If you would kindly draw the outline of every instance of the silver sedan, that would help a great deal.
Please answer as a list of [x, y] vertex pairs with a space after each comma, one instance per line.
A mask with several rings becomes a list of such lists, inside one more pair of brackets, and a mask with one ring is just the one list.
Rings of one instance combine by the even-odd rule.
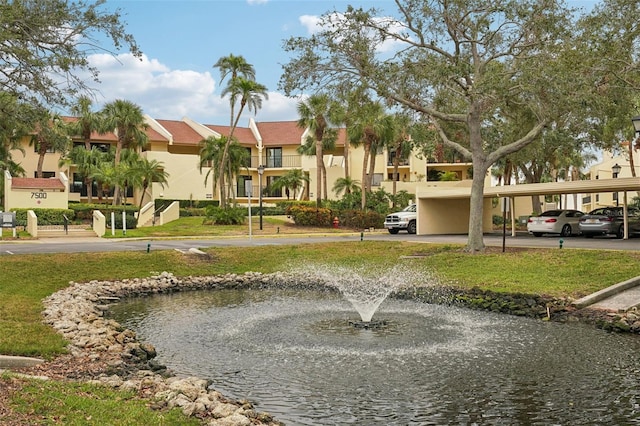
[[575, 234], [579, 234], [579, 220], [585, 214], [579, 210], [563, 209], [544, 211], [540, 216], [532, 216], [528, 219], [527, 226], [527, 231], [537, 237], [547, 234], [558, 234], [564, 237], [567, 237]]

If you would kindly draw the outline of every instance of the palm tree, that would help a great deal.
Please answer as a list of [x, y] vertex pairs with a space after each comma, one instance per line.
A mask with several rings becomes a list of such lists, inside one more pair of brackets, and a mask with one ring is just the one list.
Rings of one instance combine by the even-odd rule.
[[362, 191], [361, 208], [365, 210], [367, 192], [371, 191], [373, 173], [375, 164], [369, 158], [372, 152], [375, 154], [380, 147], [382, 140], [387, 140], [392, 134], [392, 128], [391, 123], [387, 118], [382, 103], [369, 101], [357, 107], [359, 108], [354, 112], [356, 118], [347, 130], [350, 141], [353, 146], [363, 145], [364, 151], [362, 173]]
[[345, 177], [343, 178], [338, 178], [335, 183], [332, 189], [337, 196], [341, 196], [343, 194], [349, 194], [355, 191], [360, 189], [360, 180], [355, 180], [350, 177]]
[[[226, 145], [227, 137], [222, 135], [220, 138], [212, 137], [208, 137], [200, 142], [200, 160], [199, 167], [201, 173], [204, 166], [208, 167], [212, 164], [218, 164], [221, 162], [222, 154]], [[228, 154], [229, 160], [227, 161], [226, 176], [230, 182], [233, 176], [238, 174], [243, 166], [249, 163], [249, 152], [235, 140], [229, 144]], [[213, 182], [213, 187], [216, 187], [219, 175], [214, 172], [215, 168], [211, 166], [205, 176], [205, 186], [211, 173]]]
[[220, 188], [220, 207], [227, 207], [227, 199], [224, 186], [224, 182], [225, 172], [229, 167], [227, 163], [229, 147], [233, 138], [233, 134], [239, 121], [241, 115], [245, 108], [255, 113], [261, 108], [263, 99], [268, 99], [267, 88], [254, 80], [250, 80], [240, 76], [231, 80], [226, 88], [221, 92], [223, 97], [229, 94], [232, 106], [238, 98], [240, 99], [238, 112], [233, 122], [220, 159], [218, 173], [218, 180]]
[[[92, 102], [90, 98], [82, 95], [71, 108], [71, 112], [78, 120], [67, 124], [70, 136], [80, 136], [84, 143], [84, 148], [86, 152], [91, 152], [91, 139], [92, 133], [97, 132], [104, 128], [103, 121], [103, 116], [99, 113], [93, 112], [91, 108]], [[88, 179], [89, 173], [83, 174], [87, 192], [87, 199], [88, 203], [92, 203], [93, 192], [92, 189], [92, 180]], [[75, 158], [80, 158], [81, 154], [77, 154]]]
[[38, 154], [38, 160], [36, 172], [39, 178], [43, 178], [43, 167], [45, 156], [50, 151], [63, 153], [67, 151], [71, 141], [68, 136], [68, 132], [63, 121], [59, 115], [47, 111], [43, 112], [36, 124], [36, 129], [37, 133], [33, 135], [30, 140], [30, 145], [35, 147]]
[[[316, 199], [317, 207], [321, 206], [323, 187], [325, 188], [325, 198], [327, 197], [326, 190], [326, 182], [323, 186], [323, 176], [326, 180], [326, 172], [324, 168], [323, 149], [323, 142], [328, 134], [324, 134], [329, 130], [329, 121], [328, 117], [330, 100], [327, 94], [315, 94], [305, 100], [298, 103], [297, 110], [299, 116], [298, 127], [304, 128], [308, 128], [315, 141], [315, 149], [317, 173], [316, 178]], [[336, 133], [333, 133], [334, 141]]]
[[[300, 169], [291, 169], [284, 175], [277, 178], [271, 185], [271, 189], [280, 189], [285, 188], [289, 189], [295, 198], [297, 196], [299, 188], [304, 188], [305, 184], [309, 182], [309, 177]], [[289, 199], [289, 194], [287, 191], [287, 199]]]
[[96, 166], [105, 161], [105, 153], [94, 147], [87, 151], [84, 146], [75, 146], [66, 154], [60, 158], [59, 167], [63, 167], [65, 165], [75, 165], [75, 173], [78, 173], [83, 179], [87, 192], [87, 199], [88, 203], [92, 203], [93, 184], [93, 180], [90, 176]]
[[145, 192], [154, 182], [160, 184], [163, 189], [168, 182], [169, 174], [164, 170], [163, 163], [154, 159], [150, 160], [140, 156], [132, 165], [134, 177], [134, 187], [141, 189], [140, 200], [138, 208], [139, 212], [142, 208]]
[[397, 189], [397, 182], [399, 179], [398, 169], [400, 160], [408, 158], [412, 150], [412, 145], [408, 127], [409, 127], [409, 117], [402, 115], [395, 115], [391, 117], [392, 122], [390, 123], [393, 127], [392, 137], [386, 141], [387, 143], [386, 149], [387, 148], [390, 158], [392, 155], [393, 173], [392, 197], [393, 207], [396, 207], [395, 202], [395, 197]]
[[[114, 161], [117, 167], [120, 163], [122, 150], [126, 148], [138, 149], [147, 145], [148, 141], [148, 137], [145, 131], [147, 127], [142, 110], [139, 106], [129, 101], [123, 100], [116, 100], [105, 105], [102, 111], [104, 116], [103, 131], [115, 131], [117, 138], [117, 142]], [[113, 206], [120, 202], [120, 185], [115, 185], [114, 191]]]
[[[231, 82], [240, 76], [242, 76], [250, 80], [255, 80], [255, 70], [253, 66], [247, 62], [243, 56], [236, 56], [231, 54], [225, 57], [221, 57], [213, 66], [214, 68], [218, 68], [221, 76], [220, 85], [228, 75], [230, 77]], [[231, 109], [230, 120], [230, 125], [233, 126], [234, 116], [234, 108], [237, 99], [232, 98], [230, 104]]]

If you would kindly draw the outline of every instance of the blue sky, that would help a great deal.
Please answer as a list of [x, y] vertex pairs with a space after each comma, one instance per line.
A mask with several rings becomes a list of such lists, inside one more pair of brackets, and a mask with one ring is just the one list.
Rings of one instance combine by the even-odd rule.
[[[106, 9], [121, 9], [128, 32], [133, 35], [144, 53], [143, 61], [139, 61], [126, 52], [119, 52], [116, 56], [105, 54], [91, 55], [90, 62], [100, 70], [100, 84], [96, 86], [96, 109], [113, 99], [127, 99], [141, 106], [145, 112], [155, 118], [178, 120], [185, 116], [206, 124], [229, 124], [229, 101], [220, 97], [220, 73], [212, 66], [219, 58], [230, 54], [241, 55], [255, 67], [257, 81], [268, 88], [269, 98], [255, 116], [256, 121], [297, 120], [296, 99], [287, 98], [276, 90], [283, 65], [289, 60], [282, 48], [283, 41], [292, 36], [304, 36], [312, 34], [316, 20], [322, 13], [335, 9], [342, 12], [349, 5], [378, 8], [393, 11], [395, 6], [391, 0], [367, 0], [361, 1], [327, 0], [107, 0]], [[239, 123], [245, 127], [253, 113], [245, 113]]]
[[[367, 8], [375, 7], [393, 15], [397, 8], [392, 0], [107, 0], [105, 7], [109, 9], [120, 8], [129, 33], [133, 34], [144, 54], [142, 62], [126, 52], [119, 52], [116, 56], [104, 53], [90, 56], [90, 62], [100, 70], [100, 84], [96, 86], [96, 109], [115, 99], [127, 99], [141, 106], [144, 112], [155, 118], [179, 120], [185, 116], [205, 124], [229, 124], [229, 101], [220, 97], [220, 72], [212, 67], [219, 58], [230, 54], [241, 55], [255, 67], [257, 81], [268, 88], [269, 98], [255, 116], [256, 121], [297, 120], [296, 99], [287, 98], [276, 89], [284, 65], [289, 59], [282, 49], [283, 41], [292, 36], [307, 36], [313, 33], [317, 18], [325, 12], [334, 10], [343, 11], [350, 5]], [[595, 1], [576, 1], [569, 1], [571, 6], [593, 5]], [[240, 121], [240, 126], [246, 126], [251, 115], [246, 112]]]

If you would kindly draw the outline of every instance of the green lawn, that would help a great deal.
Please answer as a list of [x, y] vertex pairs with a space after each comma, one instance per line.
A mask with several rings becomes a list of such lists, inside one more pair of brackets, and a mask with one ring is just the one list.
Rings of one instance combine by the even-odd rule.
[[[310, 263], [321, 263], [378, 267], [390, 267], [398, 262], [405, 262], [407, 267], [425, 271], [425, 277], [436, 275], [442, 284], [463, 287], [477, 287], [498, 292], [510, 292], [579, 297], [637, 275], [640, 252], [560, 249], [539, 249], [514, 252], [471, 255], [462, 252], [462, 246], [415, 243], [366, 241], [274, 246], [209, 248], [210, 261], [197, 260], [174, 251], [165, 251], [109, 253], [0, 256], [0, 353], [5, 354], [52, 357], [65, 352], [65, 341], [49, 327], [41, 323], [42, 299], [73, 281], [104, 280], [143, 277], [167, 271], [179, 276], [242, 273], [247, 271], [272, 272]], [[29, 412], [30, 419], [39, 418], [38, 424], [194, 424], [192, 420], [175, 413], [151, 411], [142, 402], [128, 393], [71, 383], [41, 382], [0, 375], [0, 383], [19, 380], [23, 389], [12, 396], [11, 405], [17, 413]], [[185, 220], [170, 232], [182, 233]], [[118, 419], [110, 417], [117, 412]], [[411, 259], [400, 259], [412, 255]]]

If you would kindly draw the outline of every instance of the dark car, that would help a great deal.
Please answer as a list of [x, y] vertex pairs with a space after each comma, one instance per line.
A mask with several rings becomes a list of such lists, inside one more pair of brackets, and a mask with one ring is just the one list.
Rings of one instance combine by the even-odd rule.
[[[624, 238], [624, 229], [623, 206], [616, 206], [614, 207], [606, 207], [598, 208], [581, 217], [579, 223], [579, 228], [581, 233], [588, 238], [598, 235], [614, 235], [618, 238]], [[640, 233], [640, 211], [634, 208], [627, 208], [628, 228], [628, 235]]]

